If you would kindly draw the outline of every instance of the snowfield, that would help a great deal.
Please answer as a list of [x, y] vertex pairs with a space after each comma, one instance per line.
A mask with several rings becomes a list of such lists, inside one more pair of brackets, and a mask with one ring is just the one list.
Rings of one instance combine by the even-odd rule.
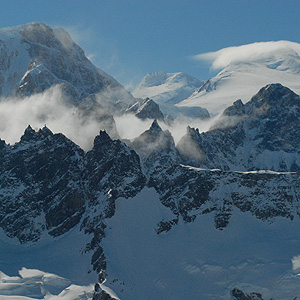
[[97, 274], [91, 271], [92, 267], [90, 263], [91, 257], [91, 253], [83, 253], [83, 249], [90, 240], [90, 236], [79, 230], [79, 225], [73, 229], [58, 238], [53, 238], [46, 234], [36, 243], [32, 243], [20, 244], [17, 239], [11, 239], [6, 236], [1, 228], [0, 243], [0, 271], [10, 276], [15, 276], [23, 268], [41, 270], [48, 273], [52, 273], [62, 277], [66, 278], [75, 284], [82, 285], [88, 285], [97, 281]]
[[102, 244], [107, 257], [107, 270], [108, 276], [105, 285], [113, 290], [119, 298], [124, 300], [137, 299], [172, 299], [176, 300], [189, 299], [230, 299], [230, 291], [234, 288], [239, 288], [246, 292], [260, 292], [265, 299], [291, 300], [296, 295], [300, 295], [299, 257], [300, 249], [299, 229], [300, 223], [299, 219], [293, 221], [277, 217], [272, 224], [257, 219], [249, 213], [243, 213], [235, 208], [228, 227], [221, 231], [215, 229], [213, 220], [211, 215], [200, 215], [193, 223], [186, 223], [182, 221], [169, 232], [158, 235], [155, 230], [157, 223], [162, 220], [169, 220], [173, 217], [171, 212], [161, 204], [156, 193], [153, 189], [145, 189], [137, 196], [131, 200], [118, 199], [116, 213], [107, 223], [107, 236]]

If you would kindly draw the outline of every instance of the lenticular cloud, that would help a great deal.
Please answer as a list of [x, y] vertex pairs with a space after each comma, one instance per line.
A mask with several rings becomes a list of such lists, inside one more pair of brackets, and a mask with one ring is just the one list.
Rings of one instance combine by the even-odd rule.
[[228, 47], [214, 52], [210, 52], [196, 55], [193, 58], [197, 60], [208, 61], [212, 63], [212, 69], [215, 70], [223, 68], [227, 66], [232, 63], [239, 62], [248, 62], [255, 61], [268, 58], [273, 55], [280, 53], [292, 53], [296, 55], [300, 56], [300, 44], [295, 42], [285, 41], [272, 41], [268, 42], [259, 42], [240, 46]]

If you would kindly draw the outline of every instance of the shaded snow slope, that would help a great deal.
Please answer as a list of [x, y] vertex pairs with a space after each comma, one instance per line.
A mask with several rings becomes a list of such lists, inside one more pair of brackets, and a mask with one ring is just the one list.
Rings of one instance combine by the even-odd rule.
[[162, 206], [156, 193], [151, 189], [144, 189], [142, 193], [127, 202], [117, 201], [117, 207], [116, 214], [108, 222], [107, 236], [102, 245], [107, 257], [107, 268], [108, 276], [105, 285], [113, 289], [119, 298], [123, 300], [142, 299], [179, 299], [230, 299], [230, 291], [235, 288], [239, 288], [247, 293], [258, 292], [266, 299], [290, 300], [300, 295], [298, 269], [298, 259], [300, 243], [298, 238], [299, 219], [293, 221], [285, 219], [278, 218], [272, 223], [264, 222], [255, 218], [248, 213], [242, 213], [235, 209], [229, 226], [223, 231], [216, 230], [213, 225], [212, 215], [202, 215], [191, 223], [185, 223], [180, 220], [177, 226], [165, 234], [158, 235], [155, 230], [156, 224], [162, 219], [167, 220], [174, 217], [168, 209]]
[[79, 225], [62, 236], [53, 239], [45, 234], [38, 243], [31, 243], [20, 245], [19, 241], [16, 238], [12, 239], [8, 238], [1, 229], [0, 242], [0, 271], [1, 271], [10, 276], [16, 276], [21, 268], [25, 267], [25, 268], [42, 270], [46, 272], [53, 273], [66, 278], [77, 284], [83, 285], [95, 283], [97, 279], [97, 274], [92, 272], [91, 259], [92, 253], [84, 253], [84, 247], [91, 240], [91, 236], [86, 234], [79, 230]]

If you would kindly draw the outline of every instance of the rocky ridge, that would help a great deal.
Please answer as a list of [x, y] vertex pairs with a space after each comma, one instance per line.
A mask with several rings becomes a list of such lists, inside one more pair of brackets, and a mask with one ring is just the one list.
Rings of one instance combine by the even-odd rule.
[[300, 100], [299, 96], [287, 88], [279, 84], [271, 84], [263, 88], [248, 102], [244, 104], [239, 100], [225, 110], [223, 114], [208, 132], [200, 133], [196, 129], [189, 128], [187, 133], [177, 145], [183, 155], [191, 151], [189, 145], [193, 144], [193, 149], [194, 159], [187, 159], [186, 163], [190, 163], [195, 166], [212, 169], [217, 168], [223, 170], [248, 171], [254, 170], [271, 170], [279, 172], [285, 172], [289, 171], [294, 172], [300, 170], [299, 152], [299, 143], [298, 134], [299, 130]]

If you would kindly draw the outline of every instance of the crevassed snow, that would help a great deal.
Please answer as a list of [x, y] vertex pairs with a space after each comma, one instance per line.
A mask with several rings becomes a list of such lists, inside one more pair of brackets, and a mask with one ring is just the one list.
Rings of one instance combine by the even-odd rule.
[[154, 190], [145, 188], [138, 196], [130, 200], [118, 199], [116, 205], [116, 213], [107, 223], [106, 237], [102, 243], [107, 259], [107, 267], [108, 277], [104, 285], [110, 288], [123, 300], [142, 299], [160, 300], [170, 299], [174, 300], [191, 299], [230, 299], [230, 289], [240, 288], [245, 292], [261, 292], [266, 300], [271, 298], [283, 300], [289, 300], [300, 295], [300, 277], [295, 270], [300, 252], [299, 219], [291, 221], [279, 217], [271, 224], [259, 220], [247, 213], [243, 213], [235, 208], [228, 227], [222, 231], [214, 229], [214, 222], [210, 214], [199, 216], [194, 222], [186, 224], [180, 220], [178, 225], [166, 234], [157, 235], [155, 231], [156, 225], [159, 221], [172, 219], [172, 213], [159, 202], [158, 196]]

